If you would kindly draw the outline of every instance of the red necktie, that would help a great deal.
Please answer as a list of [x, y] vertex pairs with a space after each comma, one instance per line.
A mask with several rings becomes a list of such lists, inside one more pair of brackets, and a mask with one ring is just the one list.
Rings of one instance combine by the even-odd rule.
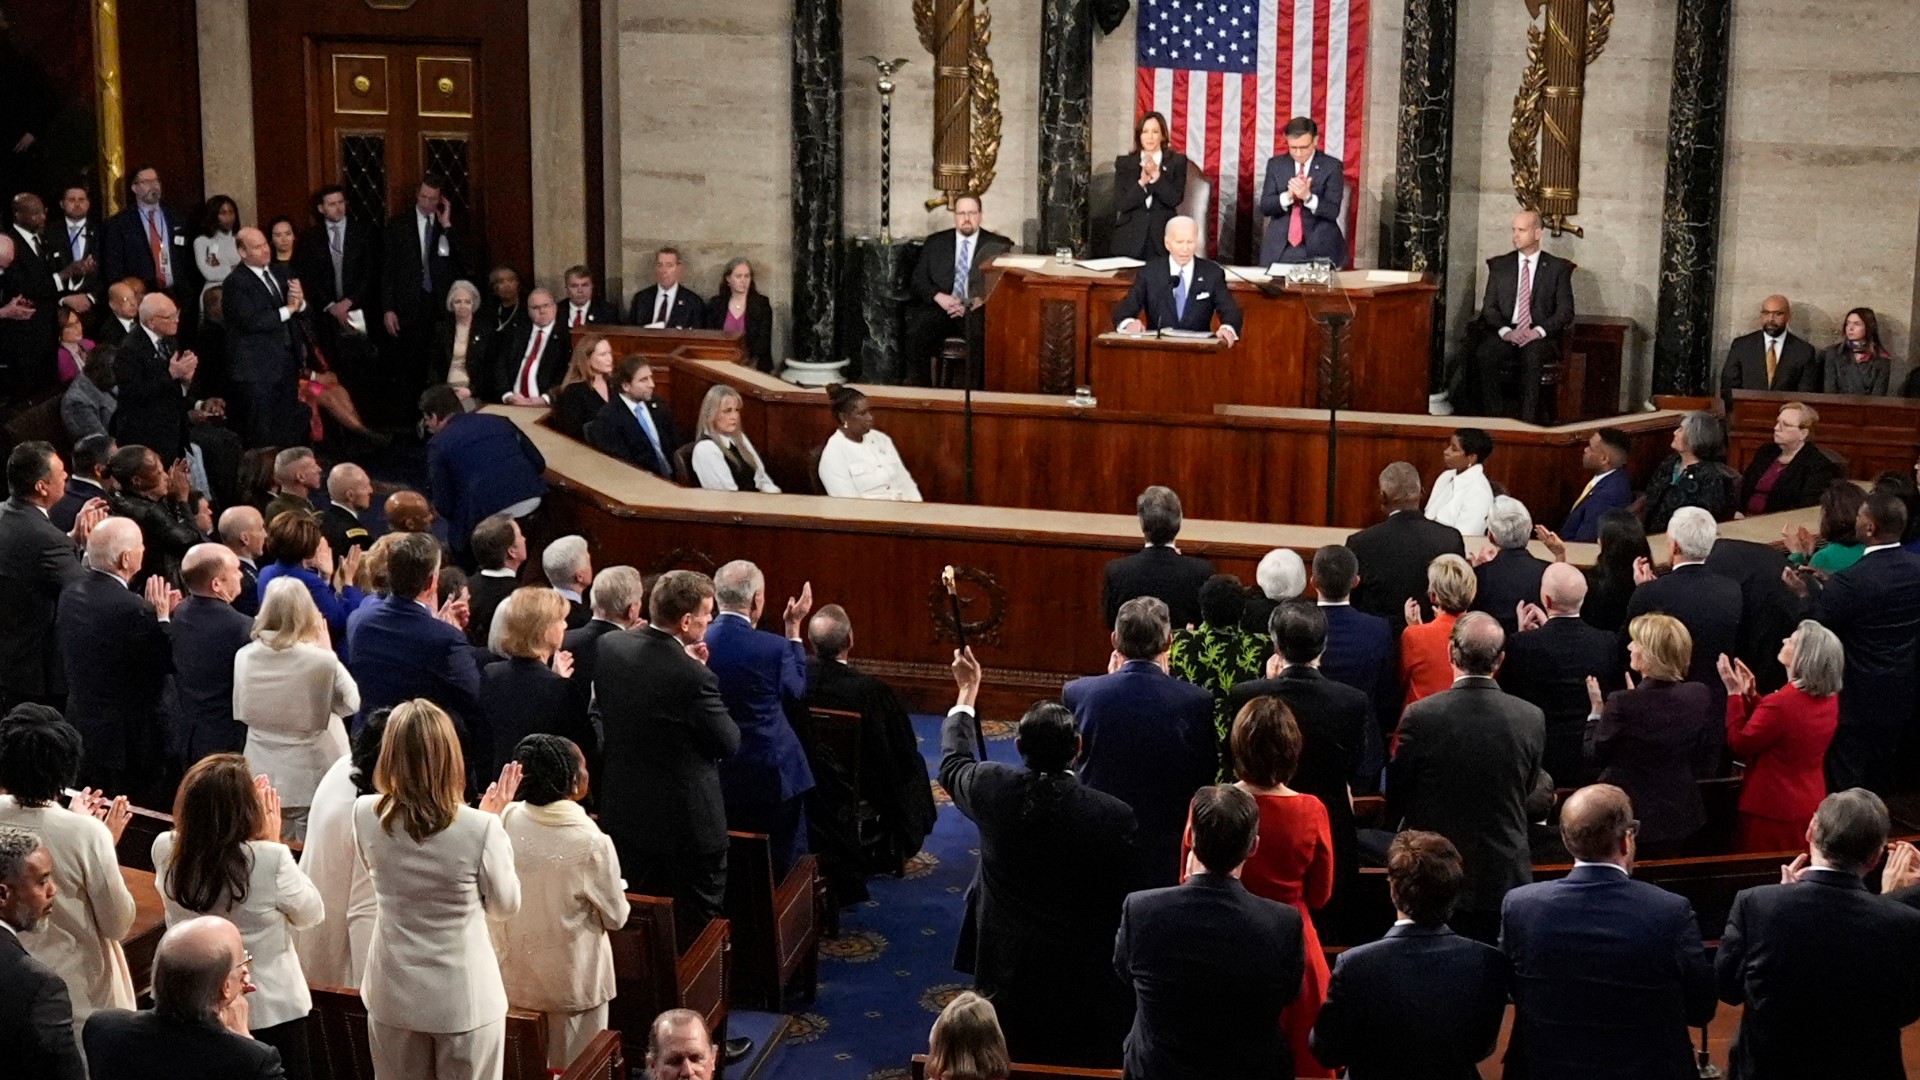
[[535, 377], [538, 361], [543, 349], [545, 328], [536, 328], [536, 332], [532, 341], [529, 352], [523, 362], [518, 392], [521, 396], [531, 398], [539, 396], [535, 384]]
[[1522, 258], [1518, 290], [1517, 313], [1514, 325], [1516, 332], [1524, 332], [1532, 326], [1530, 307], [1530, 297], [1532, 285], [1531, 263]]
[[169, 286], [166, 264], [166, 251], [164, 243], [157, 226], [157, 213], [147, 214], [149, 244], [154, 265], [156, 282], [159, 288], [164, 289]]
[[570, 328], [580, 328], [584, 323], [584, 315], [582, 311], [575, 309], [570, 324]]
[[[1304, 203], [1296, 200], [1291, 213], [1288, 231], [1288, 245], [1297, 247], [1304, 243]], [[1297, 166], [1297, 176], [1305, 176], [1304, 166]]]

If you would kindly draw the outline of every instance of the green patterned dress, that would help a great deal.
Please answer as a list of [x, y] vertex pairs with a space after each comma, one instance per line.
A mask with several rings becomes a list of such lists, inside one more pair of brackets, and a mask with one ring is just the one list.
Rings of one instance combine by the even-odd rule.
[[1198, 629], [1179, 630], [1174, 634], [1169, 655], [1169, 669], [1174, 676], [1209, 690], [1214, 695], [1214, 722], [1220, 782], [1234, 782], [1228, 744], [1233, 717], [1227, 714], [1228, 695], [1235, 685], [1262, 677], [1270, 649], [1267, 640], [1236, 627], [1219, 628], [1203, 623]]

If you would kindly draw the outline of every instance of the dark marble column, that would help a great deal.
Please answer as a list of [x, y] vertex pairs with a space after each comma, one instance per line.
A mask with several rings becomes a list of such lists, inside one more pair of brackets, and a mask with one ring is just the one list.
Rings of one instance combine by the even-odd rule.
[[909, 375], [902, 352], [904, 306], [910, 298], [906, 280], [916, 260], [921, 245], [918, 239], [889, 241], [861, 235], [846, 242], [844, 274], [842, 279], [839, 341], [843, 355], [852, 360], [844, 374], [848, 381], [896, 385], [906, 384]]
[[1092, 143], [1090, 122], [1092, 85], [1094, 14], [1087, 0], [1043, 0], [1040, 65], [1039, 124], [1039, 243], [1045, 253], [1068, 246], [1078, 254], [1087, 254]]
[[1441, 286], [1433, 311], [1430, 357], [1430, 382], [1438, 383], [1445, 342], [1447, 249], [1454, 142], [1455, 30], [1459, 0], [1405, 0], [1402, 62], [1396, 160], [1395, 206], [1386, 261], [1387, 266], [1432, 274]]
[[1729, 58], [1728, 43], [1732, 0], [1679, 0], [1675, 36], [1675, 55], [1669, 123], [1666, 182], [1651, 388], [1654, 394], [1698, 394], [1708, 392], [1712, 382], [1712, 321], [1717, 275], [1717, 255], [1724, 156]]
[[798, 360], [826, 363], [840, 358], [836, 343], [836, 306], [841, 268], [843, 121], [841, 104], [842, 68], [841, 0], [794, 0], [792, 75], [792, 306], [794, 323], [790, 354]]

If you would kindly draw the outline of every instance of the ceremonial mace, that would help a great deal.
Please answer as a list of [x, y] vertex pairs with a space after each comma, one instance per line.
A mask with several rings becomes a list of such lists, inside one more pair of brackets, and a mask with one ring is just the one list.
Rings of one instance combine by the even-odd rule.
[[895, 87], [892, 77], [898, 70], [909, 62], [905, 57], [885, 62], [874, 56], [866, 56], [861, 59], [874, 65], [879, 75], [877, 86], [881, 101], [880, 112], [880, 236], [883, 243], [890, 243], [891, 131], [891, 97]]
[[[968, 648], [960, 599], [958, 593], [955, 566], [948, 565], [943, 568], [941, 579], [949, 600], [959, 652], [965, 654]], [[976, 703], [973, 719], [974, 736], [979, 760], [987, 760], [986, 742]]]

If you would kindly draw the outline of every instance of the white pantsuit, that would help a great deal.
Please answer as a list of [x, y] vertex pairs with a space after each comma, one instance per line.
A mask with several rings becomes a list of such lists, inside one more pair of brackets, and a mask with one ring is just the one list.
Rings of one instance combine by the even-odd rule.
[[251, 770], [268, 775], [283, 801], [283, 836], [290, 841], [303, 841], [314, 790], [329, 767], [348, 752], [348, 740], [341, 717], [355, 713], [360, 705], [357, 685], [333, 651], [320, 645], [301, 643], [277, 650], [258, 640], [243, 647], [235, 656], [234, 717], [249, 728], [245, 751]]
[[[19, 938], [29, 953], [64, 979], [71, 999], [76, 1036], [90, 1013], [103, 1008], [135, 1008], [134, 983], [120, 942], [131, 931], [137, 906], [121, 874], [111, 834], [102, 822], [55, 804], [29, 808], [19, 806], [11, 795], [0, 795], [0, 824], [34, 832], [53, 855], [56, 894], [51, 913], [39, 929]], [[0, 1048], [0, 1063], [5, 1062], [5, 1051]]]
[[321, 894], [326, 910], [320, 923], [300, 931], [295, 942], [310, 984], [357, 990], [361, 986], [376, 908], [370, 876], [354, 849], [353, 810], [359, 794], [352, 778], [352, 758], [343, 756], [326, 772], [314, 792], [300, 866]]
[[169, 830], [155, 838], [151, 850], [168, 926], [201, 915], [219, 916], [235, 924], [252, 959], [252, 974], [257, 990], [249, 996], [250, 1026], [257, 1031], [306, 1017], [312, 1006], [306, 977], [294, 947], [294, 930], [319, 923], [323, 908], [322, 896], [298, 866], [289, 848], [282, 843], [256, 840], [247, 842], [251, 863], [246, 900], [237, 905], [221, 904], [205, 910], [188, 910], [175, 899], [172, 879], [175, 833]]

